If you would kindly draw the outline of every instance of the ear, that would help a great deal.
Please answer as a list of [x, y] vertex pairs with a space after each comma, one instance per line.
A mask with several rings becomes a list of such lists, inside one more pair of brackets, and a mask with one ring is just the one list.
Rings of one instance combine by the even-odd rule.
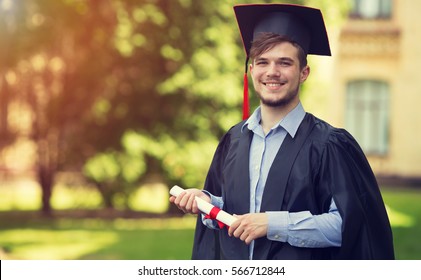
[[253, 65], [251, 62], [249, 65], [249, 72], [252, 73], [253, 69]]
[[301, 71], [300, 76], [300, 83], [303, 83], [308, 77], [310, 73], [310, 68], [307, 64]]

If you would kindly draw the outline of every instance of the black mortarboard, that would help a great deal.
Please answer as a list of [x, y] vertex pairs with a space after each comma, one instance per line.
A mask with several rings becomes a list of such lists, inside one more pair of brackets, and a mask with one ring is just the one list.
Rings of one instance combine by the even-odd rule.
[[300, 45], [306, 54], [327, 55], [331, 55], [326, 29], [321, 11], [317, 9], [303, 6], [287, 4], [247, 4], [243, 5], [238, 5], [234, 6], [234, 10], [242, 38], [247, 57], [246, 64], [246, 72], [244, 78], [244, 94], [243, 119], [248, 118], [248, 98], [247, 63], [252, 42], [260, 32], [269, 32], [281, 35], [286, 37]]

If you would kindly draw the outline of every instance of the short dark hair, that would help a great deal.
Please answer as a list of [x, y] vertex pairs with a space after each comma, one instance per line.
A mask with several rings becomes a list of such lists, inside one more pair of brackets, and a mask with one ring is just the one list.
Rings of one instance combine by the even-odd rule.
[[261, 55], [265, 52], [271, 49], [276, 45], [284, 42], [288, 42], [295, 46], [298, 50], [298, 57], [300, 65], [300, 69], [304, 68], [307, 64], [307, 56], [302, 47], [295, 42], [291, 40], [287, 37], [277, 34], [268, 32], [262, 32], [252, 43], [250, 50], [250, 59], [254, 60], [257, 57]]

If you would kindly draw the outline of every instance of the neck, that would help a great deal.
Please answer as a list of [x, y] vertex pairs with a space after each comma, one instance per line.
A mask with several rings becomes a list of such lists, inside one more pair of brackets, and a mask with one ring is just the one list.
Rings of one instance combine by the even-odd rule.
[[299, 101], [293, 103], [289, 103], [288, 106], [285, 106], [273, 107], [262, 104], [261, 105], [261, 125], [265, 134], [267, 134], [273, 126], [283, 119], [286, 115], [290, 112], [298, 105]]

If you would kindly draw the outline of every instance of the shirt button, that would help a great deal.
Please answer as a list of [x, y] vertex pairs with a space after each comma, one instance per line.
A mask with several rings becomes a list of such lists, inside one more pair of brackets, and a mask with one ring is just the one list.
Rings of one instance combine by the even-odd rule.
[[275, 239], [279, 239], [281, 237], [279, 235], [275, 235], [274, 237]]
[[257, 164], [255, 167], [255, 170], [259, 170], [259, 166]]

